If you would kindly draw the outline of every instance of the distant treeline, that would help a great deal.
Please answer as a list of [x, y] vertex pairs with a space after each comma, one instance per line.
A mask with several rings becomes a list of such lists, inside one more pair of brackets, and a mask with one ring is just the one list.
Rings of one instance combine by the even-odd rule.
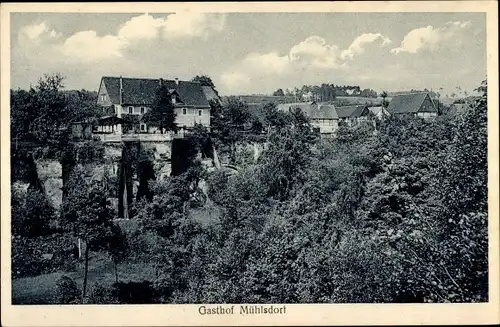
[[326, 84], [324, 83], [320, 85], [304, 85], [300, 88], [288, 89], [279, 89], [274, 92], [273, 95], [278, 96], [294, 96], [301, 100], [327, 101], [331, 101], [335, 100], [336, 96], [356, 96], [376, 98], [378, 96], [377, 92], [371, 89], [363, 89], [358, 85], [353, 86], [349, 85], [342, 85]]

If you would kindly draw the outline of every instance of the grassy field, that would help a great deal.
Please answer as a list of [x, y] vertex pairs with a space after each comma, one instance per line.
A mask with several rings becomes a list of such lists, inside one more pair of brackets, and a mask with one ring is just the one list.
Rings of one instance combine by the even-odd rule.
[[[75, 271], [69, 272], [58, 272], [31, 277], [16, 279], [12, 280], [12, 304], [50, 304], [54, 299], [57, 280], [62, 276], [65, 275], [73, 279], [77, 284], [80, 289], [83, 285], [84, 269], [82, 262]], [[97, 284], [105, 286], [112, 286], [115, 281], [115, 274], [113, 262], [105, 257], [93, 256], [89, 261], [88, 286], [87, 290], [91, 289], [93, 285]], [[124, 263], [118, 265], [118, 278], [120, 282], [141, 282], [154, 280], [155, 276], [155, 271], [153, 264], [143, 263]]]

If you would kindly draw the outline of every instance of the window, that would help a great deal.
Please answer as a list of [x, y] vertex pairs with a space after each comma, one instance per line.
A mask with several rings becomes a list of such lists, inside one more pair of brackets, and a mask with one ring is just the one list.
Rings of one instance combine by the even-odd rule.
[[187, 109], [185, 108], [182, 109], [182, 114], [185, 115], [187, 114]]
[[202, 110], [198, 110], [198, 115], [201, 116], [202, 116]]
[[102, 94], [104, 95], [101, 95], [101, 101], [105, 101], [106, 99], [106, 95]]
[[172, 101], [171, 99], [172, 104], [175, 104], [176, 103], [176, 99], [175, 95], [172, 95]]
[[[146, 125], [145, 124], [141, 124], [140, 126], [140, 130], [142, 131], [146, 131]], [[141, 109], [143, 109], [142, 107]]]
[[130, 106], [128, 108], [128, 113], [131, 114], [133, 113], [133, 108], [134, 107]]
[[143, 107], [140, 108], [140, 113], [143, 114], [145, 113], [145, 108]]

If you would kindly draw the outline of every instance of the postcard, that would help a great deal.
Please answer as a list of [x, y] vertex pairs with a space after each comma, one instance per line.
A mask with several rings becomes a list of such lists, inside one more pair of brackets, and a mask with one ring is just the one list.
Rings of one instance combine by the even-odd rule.
[[13, 3], [1, 5], [1, 141], [2, 325], [7, 326], [158, 326], [488, 324], [500, 323], [499, 279], [498, 4], [493, 1], [320, 2], [84, 3]]

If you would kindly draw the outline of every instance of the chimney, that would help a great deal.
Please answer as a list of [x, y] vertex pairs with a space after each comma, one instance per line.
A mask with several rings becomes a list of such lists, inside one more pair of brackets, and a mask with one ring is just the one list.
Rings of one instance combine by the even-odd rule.
[[120, 96], [119, 94], [120, 100], [120, 105], [122, 105], [123, 101], [123, 86], [122, 77], [120, 74]]
[[179, 79], [177, 78], [175, 78], [175, 81], [176, 85], [179, 85]]

